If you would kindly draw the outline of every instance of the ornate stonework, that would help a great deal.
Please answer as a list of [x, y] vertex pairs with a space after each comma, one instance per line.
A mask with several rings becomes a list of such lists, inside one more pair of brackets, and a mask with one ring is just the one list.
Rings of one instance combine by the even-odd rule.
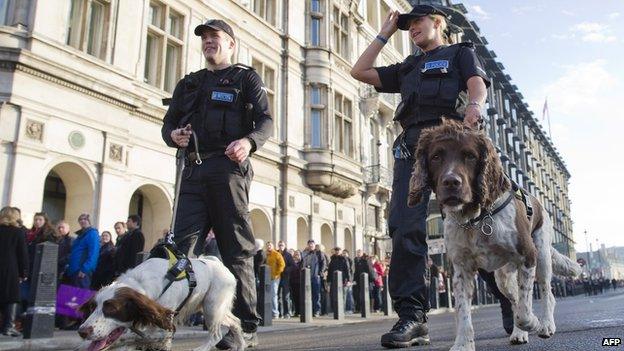
[[25, 131], [28, 138], [39, 141], [42, 141], [43, 137], [43, 132], [44, 124], [41, 122], [31, 120], [27, 120], [26, 125], [26, 129]]
[[117, 144], [111, 143], [109, 147], [109, 157], [112, 161], [121, 162], [122, 162], [123, 156], [123, 146]]

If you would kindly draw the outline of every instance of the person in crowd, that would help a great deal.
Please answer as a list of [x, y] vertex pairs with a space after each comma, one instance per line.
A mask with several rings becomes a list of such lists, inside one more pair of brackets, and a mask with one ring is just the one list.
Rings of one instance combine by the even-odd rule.
[[66, 278], [69, 284], [80, 288], [89, 289], [91, 285], [92, 276], [97, 266], [97, 261], [99, 256], [100, 246], [100, 242], [98, 230], [91, 226], [90, 218], [89, 214], [84, 213], [79, 216], [78, 221], [80, 229], [74, 233], [77, 235], [76, 239], [73, 241], [68, 263], [65, 273]]
[[122, 221], [119, 221], [114, 224], [114, 228], [116, 235], [115, 245], [117, 249], [118, 248], [121, 242], [123, 237], [126, 233], [127, 229], [126, 227], [126, 223]]
[[219, 258], [221, 261], [221, 257], [218, 246], [217, 241], [216, 241], [214, 232], [211, 228], [210, 230], [206, 236], [205, 246], [204, 247], [203, 254], [209, 256], [213, 256]]
[[289, 283], [291, 297], [293, 304], [293, 316], [298, 317], [300, 314], [300, 303], [301, 305], [300, 296], [300, 285], [302, 262], [301, 255], [301, 251], [297, 250], [294, 250], [292, 256], [294, 264], [293, 268], [290, 272], [289, 280], [290, 284]]
[[354, 312], [355, 306], [353, 292], [353, 288], [355, 280], [354, 269], [354, 262], [350, 257], [349, 250], [342, 250], [342, 254], [345, 258], [349, 266], [349, 270], [351, 279], [345, 287], [345, 313], [350, 314]]
[[313, 239], [309, 239], [306, 247], [302, 254], [302, 268], [309, 268], [311, 277], [311, 286], [313, 314], [316, 317], [320, 316], [321, 310], [321, 277], [326, 268], [326, 262], [323, 255], [318, 251], [317, 252], [315, 242]]
[[130, 215], [127, 219], [126, 225], [128, 232], [121, 238], [115, 254], [115, 259], [116, 271], [118, 275], [136, 266], [137, 260], [137, 254], [143, 250], [145, 242], [144, 236], [141, 230], [141, 217], [137, 215]]
[[112, 234], [108, 231], [102, 231], [100, 238], [100, 252], [97, 265], [93, 277], [91, 287], [94, 290], [98, 290], [102, 287], [111, 284], [115, 277], [115, 256], [116, 248], [112, 240]]
[[63, 276], [69, 262], [69, 258], [71, 251], [72, 244], [76, 236], [75, 234], [70, 232], [70, 227], [68, 223], [64, 220], [60, 220], [56, 225], [57, 233], [57, 244], [59, 245], [58, 252], [58, 266], [57, 270], [58, 274], [58, 282], [63, 281]]
[[332, 249], [332, 255], [329, 262], [328, 267], [328, 281], [331, 287], [334, 277], [334, 272], [339, 271], [342, 273], [343, 298], [346, 298], [346, 288], [350, 283], [352, 279], [350, 267], [347, 259], [342, 254], [342, 250], [339, 246]]
[[356, 302], [356, 306], [358, 306], [360, 311], [362, 306], [362, 299], [361, 297], [363, 293], [371, 294], [375, 278], [376, 278], [376, 273], [373, 267], [368, 254], [363, 252], [360, 257], [355, 261], [355, 271], [358, 278], [357, 283], [360, 283], [359, 277], [364, 273], [368, 274], [369, 291], [363, 292], [358, 287], [358, 295], [355, 295]]
[[50, 222], [48, 215], [44, 212], [38, 212], [34, 214], [32, 227], [26, 232], [26, 241], [28, 256], [28, 261], [29, 265], [28, 270], [28, 279], [24, 280], [20, 283], [22, 310], [25, 311], [28, 307], [28, 301], [30, 294], [30, 285], [32, 280], [33, 268], [36, 250], [37, 245], [46, 241], [55, 242], [55, 233], [54, 228]]
[[285, 318], [289, 318], [292, 310], [290, 298], [290, 274], [292, 270], [296, 268], [292, 255], [286, 247], [285, 242], [280, 240], [278, 243], [278, 250], [281, 254], [284, 260], [285, 264], [285, 268], [280, 277], [280, 282], [278, 290], [278, 294], [280, 298], [280, 313], [281, 317]]
[[385, 268], [379, 260], [378, 255], [371, 256], [371, 264], [375, 272], [375, 277], [373, 283], [373, 310], [378, 313], [381, 309], [382, 300], [381, 299], [381, 292], [383, 288], [383, 279]]
[[254, 243], [254, 247], [255, 253], [253, 262], [255, 279], [256, 285], [256, 289], [260, 288], [259, 287], [259, 276], [260, 266], [264, 264], [266, 259], [265, 253], [263, 249], [264, 245], [264, 239], [255, 239]]
[[274, 318], [278, 318], [279, 316], [278, 291], [280, 280], [281, 275], [285, 268], [285, 262], [281, 253], [276, 250], [275, 249], [272, 242], [266, 242], [266, 264], [270, 270], [271, 287], [272, 297], [272, 313]]
[[25, 232], [21, 227], [20, 220], [20, 213], [13, 207], [6, 206], [0, 210], [0, 257], [0, 312], [2, 316], [2, 321], [0, 331], [3, 335], [15, 337], [21, 336], [21, 334], [15, 327], [15, 321], [17, 317], [18, 306], [20, 301], [20, 280], [27, 280], [28, 260]]
[[614, 291], [617, 289], [617, 281], [614, 277], [611, 281], [611, 284]]
[[354, 312], [360, 312], [360, 302], [359, 283], [359, 279], [361, 272], [358, 268], [360, 262], [363, 258], [364, 253], [362, 249], [356, 249], [356, 255], [353, 260], [353, 283], [354, 283], [352, 287], [354, 299]]
[[330, 301], [329, 295], [330, 291], [328, 280], [328, 273], [329, 257], [325, 251], [325, 246], [321, 244], [316, 244], [315, 249], [322, 258], [324, 262], [324, 268], [321, 274], [321, 294], [320, 292], [321, 300], [321, 315], [325, 315], [328, 313], [328, 309]]

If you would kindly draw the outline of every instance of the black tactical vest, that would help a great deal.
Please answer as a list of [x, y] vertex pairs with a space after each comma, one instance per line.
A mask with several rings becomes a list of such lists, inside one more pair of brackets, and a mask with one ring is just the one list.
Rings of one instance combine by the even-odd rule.
[[419, 123], [438, 119], [443, 115], [455, 118], [461, 118], [457, 110], [464, 102], [460, 98], [462, 79], [457, 60], [462, 47], [472, 48], [472, 43], [461, 43], [439, 49], [425, 55], [411, 56], [407, 58], [400, 69], [401, 83], [400, 89], [402, 100], [395, 113], [395, 120], [399, 121], [404, 128]]
[[202, 70], [191, 74], [185, 77], [185, 91], [182, 108], [185, 115], [189, 113], [189, 122], [193, 126], [193, 131], [197, 134], [200, 152], [204, 152], [224, 150], [232, 141], [242, 138], [251, 132], [253, 128], [252, 118], [248, 112], [248, 105], [244, 99], [242, 88], [245, 72], [253, 68], [239, 64], [230, 67], [216, 83], [209, 83], [206, 78], [207, 70]]

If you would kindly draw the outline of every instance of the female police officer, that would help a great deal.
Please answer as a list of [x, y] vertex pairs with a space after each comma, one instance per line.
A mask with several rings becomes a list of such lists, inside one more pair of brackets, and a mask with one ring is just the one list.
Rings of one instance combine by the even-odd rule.
[[[470, 43], [450, 45], [447, 27], [447, 15], [439, 8], [428, 5], [416, 5], [409, 14], [389, 13], [378, 35], [362, 54], [351, 70], [351, 75], [357, 80], [373, 85], [378, 92], [401, 93], [402, 101], [397, 108], [394, 119], [400, 122], [403, 131], [394, 144], [395, 165], [388, 225], [389, 233], [393, 240], [393, 250], [390, 268], [389, 289], [399, 320], [390, 331], [380, 338], [383, 347], [408, 347], [412, 345], [429, 343], [426, 313], [429, 309], [426, 265], [427, 259], [426, 224], [428, 193], [415, 208], [407, 208], [408, 185], [414, 162], [411, 155], [422, 129], [439, 124], [441, 115], [461, 120], [468, 127], [476, 127], [480, 117], [480, 111], [487, 95], [486, 86], [490, 83]], [[383, 47], [398, 29], [409, 31], [410, 38], [420, 50], [421, 54], [408, 56], [404, 62], [383, 67], [373, 67], [374, 62]]]

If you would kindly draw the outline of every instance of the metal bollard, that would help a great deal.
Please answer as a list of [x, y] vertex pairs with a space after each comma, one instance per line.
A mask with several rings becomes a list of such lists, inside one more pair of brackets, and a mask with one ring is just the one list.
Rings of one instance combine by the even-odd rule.
[[333, 274], [331, 288], [331, 302], [333, 313], [333, 318], [336, 320], [343, 320], [345, 316], [344, 296], [343, 292], [342, 271], [335, 271]]
[[150, 252], [140, 252], [136, 254], [136, 261], [135, 266], [137, 266], [144, 262], [145, 261], [150, 257]]
[[273, 292], [271, 288], [271, 284], [270, 269], [267, 265], [261, 265], [259, 271], [259, 277], [258, 302], [258, 312], [261, 318], [260, 326], [271, 326], [273, 317], [272, 312], [272, 298]]
[[304, 268], [301, 270], [300, 283], [300, 301], [298, 301], [300, 308], [300, 322], [304, 323], [308, 323], [312, 321], [313, 312], [312, 307], [311, 279], [311, 272], [309, 268]]
[[32, 280], [30, 288], [29, 305], [30, 306], [26, 312], [25, 325], [23, 331], [23, 335], [24, 339], [44, 338], [53, 338], [56, 308], [56, 294], [58, 245], [50, 242], [44, 242], [36, 246], [35, 258], [33, 268]]
[[383, 278], [382, 302], [382, 307], [384, 315], [387, 316], [391, 315], [393, 312], [392, 300], [390, 296], [389, 289], [389, 283], [388, 285], [389, 280], [387, 275], [386, 274]]
[[366, 318], [370, 316], [370, 293], [369, 288], [368, 273], [361, 273], [358, 284], [360, 285], [359, 295], [360, 303], [361, 317]]
[[453, 308], [452, 293], [451, 277], [447, 278], [447, 290], [448, 306], [449, 308]]

